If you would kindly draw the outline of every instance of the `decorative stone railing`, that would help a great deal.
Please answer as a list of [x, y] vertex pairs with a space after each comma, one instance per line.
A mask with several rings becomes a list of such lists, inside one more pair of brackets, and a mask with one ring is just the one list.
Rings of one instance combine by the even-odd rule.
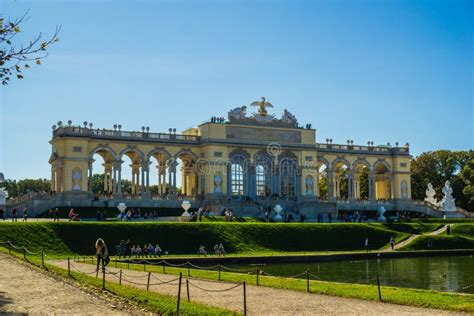
[[321, 149], [333, 150], [338, 151], [361, 151], [365, 152], [388, 153], [396, 153], [409, 154], [409, 147], [399, 147], [377, 146], [368, 146], [354, 145], [334, 144], [316, 143], [316, 148]]
[[100, 129], [89, 128], [78, 126], [62, 126], [53, 130], [53, 137], [69, 136], [73, 136], [97, 138], [110, 138], [132, 140], [156, 140], [175, 141], [198, 142], [200, 141], [200, 136], [168, 133], [153, 133], [149, 132], [127, 131], [118, 130]]

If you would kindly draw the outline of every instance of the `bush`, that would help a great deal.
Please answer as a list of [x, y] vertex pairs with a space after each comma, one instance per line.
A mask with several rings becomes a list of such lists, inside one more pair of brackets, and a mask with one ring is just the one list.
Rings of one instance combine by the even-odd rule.
[[451, 225], [451, 234], [453, 235], [466, 237], [470, 238], [474, 238], [474, 224], [454, 224], [456, 225]]
[[[452, 236], [440, 235], [438, 236], [422, 236], [416, 239], [412, 242], [406, 246], [400, 250], [436, 250], [459, 249], [474, 249], [474, 239], [457, 236]], [[428, 248], [429, 241], [431, 241], [431, 246], [432, 247]]]
[[385, 246], [388, 242], [391, 236], [401, 240], [406, 234], [389, 230], [381, 226], [362, 224], [341, 223], [337, 224], [304, 224], [294, 223], [290, 224], [246, 223], [142, 223], [66, 222], [50, 223], [6, 223], [0, 226], [0, 240], [8, 240], [35, 250], [39, 247], [50, 248], [55, 252], [68, 251], [80, 254], [93, 254], [95, 240], [100, 237], [106, 241], [112, 254], [115, 252], [114, 247], [123, 239], [130, 239], [132, 244], [159, 243], [162, 249], [173, 254], [195, 254], [200, 244], [205, 245], [209, 250], [215, 243], [223, 243], [228, 253], [248, 253], [260, 251], [292, 251], [296, 252], [330, 250], [336, 251], [359, 250], [364, 249], [364, 241], [367, 236], [373, 249]]

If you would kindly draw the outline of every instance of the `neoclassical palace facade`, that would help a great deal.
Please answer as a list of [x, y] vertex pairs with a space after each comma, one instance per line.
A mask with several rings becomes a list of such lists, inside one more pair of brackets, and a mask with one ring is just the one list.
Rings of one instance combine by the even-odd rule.
[[[256, 107], [257, 112], [247, 116], [247, 106], [236, 108], [228, 112], [227, 119], [215, 117], [207, 122], [178, 134], [171, 129], [166, 133], [153, 133], [144, 127], [139, 131], [123, 131], [119, 125], [111, 129], [96, 128], [86, 122], [80, 126], [59, 123], [53, 126], [52, 153], [49, 162], [51, 166], [51, 188], [56, 197], [68, 201], [69, 205], [74, 205], [75, 201], [87, 201], [93, 198], [92, 174], [105, 174], [103, 192], [115, 202], [126, 200], [135, 205], [159, 206], [159, 201], [171, 201], [186, 198], [198, 204], [213, 201], [221, 203], [230, 203], [239, 208], [235, 201], [245, 201], [245, 207], [249, 209], [266, 201], [280, 201], [308, 208], [318, 205], [339, 203], [343, 207], [361, 208], [371, 204], [389, 203], [388, 208], [407, 204], [411, 197], [410, 178], [410, 157], [408, 145], [400, 146], [375, 146], [370, 141], [367, 146], [355, 145], [350, 140], [344, 145], [334, 144], [328, 139], [323, 144], [316, 141], [316, 130], [309, 125], [301, 126], [293, 115], [285, 109], [281, 117], [268, 113], [267, 109], [273, 106], [263, 98], [250, 105]], [[122, 186], [122, 167], [125, 161], [131, 161], [132, 179], [131, 191], [125, 192]], [[94, 159], [103, 159], [102, 170], [93, 170]], [[157, 186], [157, 191], [149, 190], [152, 185]]]

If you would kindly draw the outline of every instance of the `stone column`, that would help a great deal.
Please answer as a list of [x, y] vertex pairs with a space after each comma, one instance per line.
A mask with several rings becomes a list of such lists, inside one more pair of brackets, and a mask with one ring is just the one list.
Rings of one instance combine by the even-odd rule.
[[373, 201], [374, 199], [375, 201], [375, 173], [372, 171], [370, 171], [368, 175], [369, 185], [369, 200]]
[[328, 199], [333, 201], [335, 200], [334, 193], [334, 172], [331, 170], [327, 170], [327, 183], [328, 189], [327, 187], [328, 195]]
[[352, 171], [348, 173], [348, 198], [350, 199], [354, 199], [355, 197], [355, 176], [353, 172]]
[[92, 187], [93, 173], [93, 161], [89, 161], [88, 168], [88, 192], [91, 193], [92, 193], [93, 189]]
[[113, 193], [116, 194], [120, 195], [122, 193], [121, 178], [121, 165], [122, 161], [118, 160], [120, 161], [115, 161], [113, 166], [114, 174], [114, 182]]
[[319, 184], [319, 171], [316, 167], [315, 172], [315, 173], [313, 177], [314, 181], [314, 192], [316, 197], [318, 198], [320, 197]]
[[51, 191], [56, 191], [56, 173], [54, 168], [52, 168], [51, 171]]
[[394, 196], [393, 191], [393, 182], [392, 184], [393, 179], [391, 175], [390, 174], [387, 178], [388, 188], [388, 192], [389, 196], [388, 199], [393, 199]]

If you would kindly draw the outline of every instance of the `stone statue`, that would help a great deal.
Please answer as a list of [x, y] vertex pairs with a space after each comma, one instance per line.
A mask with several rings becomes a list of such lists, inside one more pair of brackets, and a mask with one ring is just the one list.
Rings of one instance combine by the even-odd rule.
[[275, 220], [273, 221], [282, 221], [283, 219], [282, 215], [281, 217], [281, 212], [283, 211], [283, 207], [282, 209], [281, 205], [277, 204], [276, 206], [275, 204], [274, 210], [276, 214], [273, 219]]
[[285, 109], [282, 115], [281, 121], [287, 124], [291, 124], [293, 125], [297, 123], [297, 120], [295, 116]]
[[453, 192], [449, 181], [447, 180], [442, 190], [443, 194], [444, 194], [443, 198], [440, 202], [439, 204], [443, 209], [443, 211], [454, 212], [452, 211], [457, 211], [457, 207], [455, 205], [455, 198], [452, 197], [452, 192]]
[[245, 118], [246, 116], [246, 112], [247, 106], [243, 106], [241, 107], [237, 107], [232, 110], [228, 112], [228, 119], [229, 121], [236, 120], [241, 120]]
[[220, 174], [215, 174], [214, 177], [214, 193], [222, 193], [222, 187], [221, 189], [222, 183], [222, 175]]
[[408, 198], [408, 186], [406, 181], [404, 179], [401, 183], [401, 197], [404, 198]]
[[384, 206], [380, 206], [377, 211], [378, 216], [377, 221], [378, 222], [386, 222], [386, 216], [385, 218], [384, 214], [386, 211], [385, 207]]
[[313, 180], [312, 176], [307, 176], [305, 179], [305, 183], [306, 189], [305, 194], [308, 195], [313, 195]]
[[424, 201], [434, 205], [436, 206], [439, 205], [439, 204], [435, 197], [436, 192], [435, 191], [431, 183], [428, 183], [428, 186], [426, 191], [425, 192], [426, 196], [424, 200]]
[[266, 101], [265, 97], [261, 97], [261, 100], [263, 101], [256, 101], [251, 103], [251, 106], [255, 106], [259, 107], [258, 114], [264, 117], [267, 116], [268, 113], [266, 109], [268, 107], [273, 107], [273, 105], [269, 102]]
[[73, 186], [72, 190], [75, 191], [81, 191], [81, 189], [80, 182], [82, 178], [82, 174], [80, 170], [74, 170], [72, 174]]

